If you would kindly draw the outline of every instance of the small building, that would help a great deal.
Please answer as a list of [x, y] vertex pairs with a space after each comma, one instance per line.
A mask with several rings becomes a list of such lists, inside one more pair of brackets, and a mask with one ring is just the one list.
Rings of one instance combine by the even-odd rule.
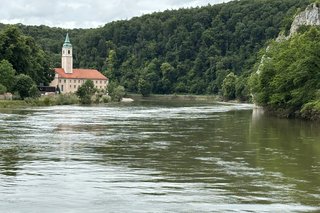
[[91, 69], [73, 69], [73, 63], [72, 46], [70, 42], [69, 36], [67, 33], [65, 41], [63, 45], [62, 50], [61, 68], [54, 68], [55, 74], [55, 78], [50, 84], [51, 87], [58, 87], [61, 93], [75, 93], [78, 89], [84, 82], [88, 80], [92, 80], [96, 88], [100, 90], [106, 90], [108, 85], [108, 78], [103, 75], [102, 73], [97, 70]]

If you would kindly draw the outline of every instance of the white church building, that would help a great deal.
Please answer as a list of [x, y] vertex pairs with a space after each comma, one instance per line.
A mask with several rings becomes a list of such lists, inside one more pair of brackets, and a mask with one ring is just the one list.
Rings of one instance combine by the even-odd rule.
[[104, 90], [107, 89], [108, 83], [108, 78], [103, 75], [102, 73], [97, 70], [91, 69], [73, 69], [73, 63], [72, 46], [70, 42], [69, 36], [67, 33], [65, 41], [63, 45], [62, 50], [61, 68], [54, 68], [55, 76], [54, 80], [50, 84], [50, 86], [55, 87], [59, 87], [61, 93], [75, 93], [82, 84], [87, 80], [92, 80], [96, 88], [100, 90]]

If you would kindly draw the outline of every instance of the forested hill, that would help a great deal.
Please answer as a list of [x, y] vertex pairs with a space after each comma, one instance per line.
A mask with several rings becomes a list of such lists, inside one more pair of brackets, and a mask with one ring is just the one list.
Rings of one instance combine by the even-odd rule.
[[[303, 10], [310, 2], [306, 0], [241, 0], [222, 4], [190, 9], [183, 9], [161, 12], [134, 18], [130, 20], [113, 22], [97, 29], [75, 30], [69, 30], [70, 38], [74, 48], [74, 66], [82, 68], [96, 68], [105, 72], [112, 82], [117, 82], [123, 85], [129, 92], [138, 92], [139, 88], [151, 89], [153, 93], [179, 93], [210, 94], [219, 92], [223, 81], [227, 74], [232, 72], [239, 76], [246, 76], [256, 61], [259, 50], [264, 47], [267, 41], [276, 38], [281, 29], [289, 29], [294, 15], [299, 9]], [[41, 26], [37, 27], [18, 25], [24, 33], [31, 36], [50, 54], [53, 61], [52, 66], [60, 66], [60, 53], [66, 30]]]

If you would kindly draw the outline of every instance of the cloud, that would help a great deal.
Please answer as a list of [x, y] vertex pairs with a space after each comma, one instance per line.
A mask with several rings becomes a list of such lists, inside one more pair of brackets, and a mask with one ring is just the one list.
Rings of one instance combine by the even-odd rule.
[[185, 7], [193, 7], [230, 1], [228, 0], [67, 0], [46, 1], [44, 0], [2, 0], [1, 2], [3, 6], [0, 9], [0, 22], [5, 23], [21, 23], [29, 25], [44, 25], [61, 27], [66, 28], [94, 28], [115, 20], [121, 20], [153, 12], [162, 11], [168, 9], [175, 9]]

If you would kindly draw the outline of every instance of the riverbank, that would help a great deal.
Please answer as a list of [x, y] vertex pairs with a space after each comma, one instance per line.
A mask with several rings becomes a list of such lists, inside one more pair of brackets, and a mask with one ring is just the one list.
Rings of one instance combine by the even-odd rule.
[[0, 100], [0, 108], [3, 109], [20, 108], [22, 108], [28, 106], [30, 105], [25, 101], [23, 100]]
[[282, 118], [291, 119], [299, 119], [313, 121], [320, 121], [320, 101], [312, 103], [308, 104], [307, 104], [300, 110], [293, 111], [289, 109], [278, 108], [264, 107], [263, 108], [265, 112], [266, 113], [271, 116]]
[[153, 94], [147, 97], [144, 97], [139, 94], [128, 94], [128, 97], [133, 99], [135, 101], [151, 100], [168, 101], [172, 100], [173, 101], [212, 101], [216, 102], [217, 101], [221, 101], [221, 99], [219, 96], [215, 95], [179, 95], [175, 94], [169, 95], [163, 95]]

